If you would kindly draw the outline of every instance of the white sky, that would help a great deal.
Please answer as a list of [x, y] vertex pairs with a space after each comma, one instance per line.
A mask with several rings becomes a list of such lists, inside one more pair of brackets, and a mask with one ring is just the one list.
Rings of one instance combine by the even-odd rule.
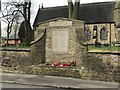
[[[37, 13], [39, 6], [40, 5], [41, 6], [43, 2], [43, 6], [46, 7], [50, 7], [61, 6], [69, 4], [67, 2], [67, 0], [31, 0], [32, 4], [32, 12], [31, 19], [31, 23], [33, 23]], [[116, 1], [114, 0], [98, 0], [100, 1], [96, 0], [80, 0], [80, 4], [87, 3], [101, 2], [112, 1]], [[12, 1], [10, 0], [0, 0], [3, 2]], [[22, 0], [14, 0], [17, 1], [24, 1]], [[5, 33], [6, 32], [2, 32], [4, 36]], [[73, 2], [76, 0], [72, 0]], [[4, 27], [3, 25], [2, 27]]]
[[[48, 7], [57, 6], [67, 5], [67, 0], [38, 0], [40, 1], [36, 0], [33, 0], [34, 3], [35, 2], [38, 6], [40, 3], [40, 6], [42, 2], [44, 5], [44, 7]], [[85, 3], [98, 2], [111, 1], [116, 1], [114, 0], [80, 0], [81, 5], [83, 3]], [[76, 0], [71, 0], [74, 2]], [[32, 1], [32, 0], [31, 0], [31, 1]]]

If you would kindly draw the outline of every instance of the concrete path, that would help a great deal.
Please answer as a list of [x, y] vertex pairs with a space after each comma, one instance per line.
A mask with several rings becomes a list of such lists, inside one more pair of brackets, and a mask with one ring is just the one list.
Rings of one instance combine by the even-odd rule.
[[0, 74], [1, 78], [2, 76], [2, 81], [0, 82], [4, 83], [8, 83], [19, 84], [30, 85], [39, 86], [37, 85], [44, 87], [51, 87], [66, 88], [80, 89], [91, 88], [109, 88], [111, 90], [114, 88], [117, 88], [118, 90], [118, 83], [110, 82], [97, 81], [87, 80], [76, 79], [74, 78], [64, 77], [50, 76], [34, 75], [17, 74], [4, 73]]

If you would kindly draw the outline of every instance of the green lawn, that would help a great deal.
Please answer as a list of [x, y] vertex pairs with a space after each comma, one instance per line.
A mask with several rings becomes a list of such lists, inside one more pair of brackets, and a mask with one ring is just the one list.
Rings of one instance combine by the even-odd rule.
[[114, 46], [104, 46], [98, 47], [92, 46], [88, 46], [88, 50], [96, 50], [109, 51], [119, 51], [120, 49], [120, 47]]

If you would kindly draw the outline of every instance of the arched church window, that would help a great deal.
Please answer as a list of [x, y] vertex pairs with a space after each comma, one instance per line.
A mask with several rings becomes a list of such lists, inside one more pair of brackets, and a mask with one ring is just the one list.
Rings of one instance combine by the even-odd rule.
[[85, 34], [85, 38], [88, 40], [92, 39], [91, 38], [91, 32], [88, 26], [87, 27], [86, 26], [84, 30]]
[[107, 40], [108, 35], [108, 31], [107, 31], [106, 27], [103, 26], [100, 31], [100, 39], [103, 40]]

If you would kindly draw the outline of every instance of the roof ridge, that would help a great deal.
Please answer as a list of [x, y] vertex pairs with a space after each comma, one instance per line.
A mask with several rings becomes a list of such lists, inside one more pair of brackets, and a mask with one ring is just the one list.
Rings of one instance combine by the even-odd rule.
[[[97, 4], [95, 5], [101, 4], [105, 4], [112, 3], [110, 4], [117, 2], [115, 1], [107, 1], [103, 2], [99, 2], [87, 3], [79, 4], [83, 6], [84, 5], [94, 5]], [[46, 7], [42, 8], [45, 10], [50, 9], [55, 9], [67, 7], [67, 5], [63, 5], [65, 6], [58, 6], [50, 7]]]
[[46, 7], [42, 9], [44, 10], [51, 9], [55, 9], [67, 7], [67, 5], [63, 5], [65, 6], [60, 6], [50, 7]]

